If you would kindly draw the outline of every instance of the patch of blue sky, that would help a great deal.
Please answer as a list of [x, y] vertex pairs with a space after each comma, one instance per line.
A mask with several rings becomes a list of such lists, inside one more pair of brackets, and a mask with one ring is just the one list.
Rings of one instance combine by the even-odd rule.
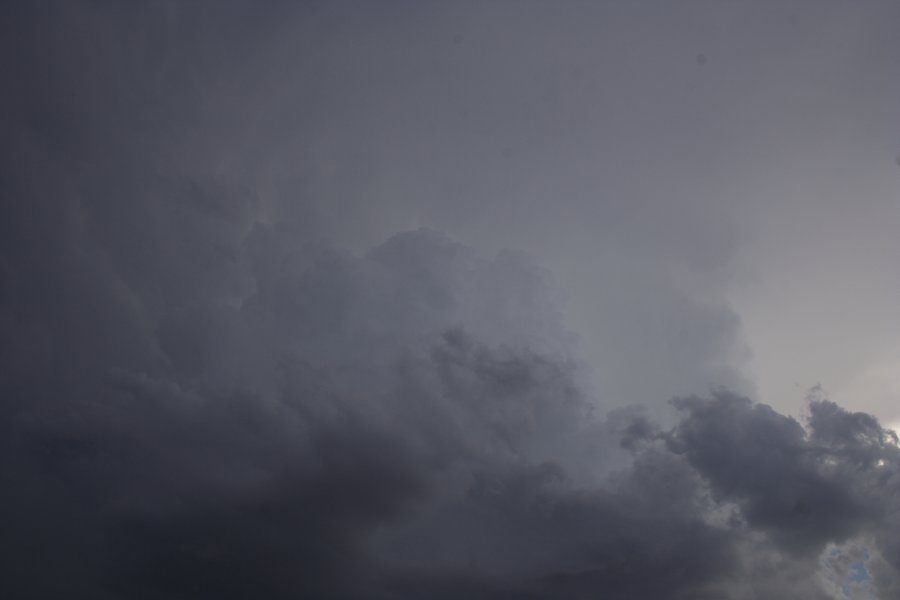
[[[842, 584], [842, 593], [847, 598], [859, 598], [859, 595], [851, 595], [855, 587], [857, 589], [872, 583], [872, 578], [866, 567], [866, 563], [870, 557], [867, 548], [863, 553], [863, 557], [851, 565], [850, 572]], [[877, 600], [873, 595], [871, 600]]]

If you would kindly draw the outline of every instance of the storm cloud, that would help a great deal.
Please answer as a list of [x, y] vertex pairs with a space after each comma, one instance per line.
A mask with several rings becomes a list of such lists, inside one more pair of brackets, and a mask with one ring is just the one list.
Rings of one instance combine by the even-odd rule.
[[[493, 4], [463, 9], [415, 4], [159, 3], [135, 8], [102, 1], [6, 5], [0, 43], [8, 93], [0, 101], [0, 358], [0, 596], [11, 598], [89, 597], [103, 599], [297, 598], [399, 600], [416, 598], [611, 599], [891, 598], [900, 591], [900, 455], [896, 434], [871, 415], [841, 408], [819, 389], [809, 393], [804, 418], [783, 414], [757, 397], [739, 315], [725, 293], [741, 268], [737, 255], [752, 234], [746, 222], [711, 199], [724, 190], [727, 167], [688, 195], [683, 168], [714, 163], [716, 133], [703, 115], [683, 112], [723, 55], [655, 29], [695, 18], [666, 8], [566, 5], [557, 13], [535, 4]], [[631, 73], [628, 90], [602, 88], [604, 78], [643, 63], [675, 80]], [[652, 104], [617, 120], [633, 98], [652, 99], [664, 86], [676, 112]], [[629, 164], [641, 156], [661, 176], [646, 182]], [[682, 155], [678, 144], [693, 144], [697, 157]]]

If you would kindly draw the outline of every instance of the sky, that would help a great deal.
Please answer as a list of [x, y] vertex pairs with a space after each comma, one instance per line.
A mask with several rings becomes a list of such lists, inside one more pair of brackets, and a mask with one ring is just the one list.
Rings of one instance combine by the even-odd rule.
[[74, 595], [103, 599], [299, 598], [405, 600], [409, 598], [572, 599], [583, 598], [884, 600], [900, 593], [900, 454], [893, 429], [900, 429], [900, 235], [900, 4], [892, 0], [451, 2], [115, 1], [5, 2], [0, 27], [3, 93], [0, 105], [0, 517], [0, 595], [16, 599]]

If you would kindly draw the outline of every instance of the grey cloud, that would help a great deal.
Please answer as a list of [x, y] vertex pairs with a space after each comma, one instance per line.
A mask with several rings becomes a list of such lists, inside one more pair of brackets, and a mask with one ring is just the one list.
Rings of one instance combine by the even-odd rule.
[[[738, 223], [718, 216], [721, 211], [683, 194], [626, 189], [628, 152], [594, 161], [599, 150], [566, 115], [572, 112], [602, 124], [597, 137], [629, 149], [630, 130], [620, 130], [598, 111], [630, 106], [630, 97], [598, 89], [601, 74], [613, 72], [629, 42], [611, 29], [612, 18], [642, 24], [642, 12], [631, 16], [611, 7], [591, 9], [572, 34], [583, 43], [596, 38], [591, 22], [611, 38], [599, 56], [549, 48], [532, 31], [543, 15], [536, 4], [525, 8], [504, 43], [484, 28], [488, 22], [500, 27], [507, 17], [500, 7], [486, 8], [484, 23], [456, 10], [273, 5], [262, 10], [238, 1], [223, 8], [204, 3], [123, 10], [104, 4], [61, 4], [52, 9], [11, 8], [19, 35], [5, 38], [16, 61], [19, 93], [6, 101], [7, 155], [9, 195], [27, 205], [27, 194], [58, 197], [81, 223], [72, 233], [103, 248], [92, 261], [113, 270], [122, 287], [137, 290], [153, 322], [167, 304], [188, 305], [208, 292], [243, 297], [251, 284], [237, 263], [240, 243], [258, 220], [288, 227], [294, 238], [364, 251], [398, 231], [425, 225], [448, 231], [477, 248], [526, 247], [560, 276], [568, 295], [566, 318], [611, 401], [621, 404], [704, 390], [710, 382], [750, 389], [740, 371], [744, 359], [738, 338], [739, 321], [716, 289], [741, 236]], [[513, 48], [541, 75], [505, 67]], [[519, 146], [514, 165], [486, 148]], [[546, 141], [572, 135], [570, 157]], [[562, 78], [553, 94], [540, 93], [540, 78]], [[584, 95], [566, 92], [562, 82], [585, 81]], [[689, 292], [674, 283], [676, 272], [696, 280]], [[716, 220], [716, 227], [696, 226], [700, 213]], [[653, 364], [657, 377], [644, 377], [638, 363]], [[466, 43], [455, 46], [450, 41], [462, 30]], [[568, 18], [553, 25], [563, 36]], [[590, 181], [590, 189], [575, 188], [578, 181]]]
[[894, 434], [885, 430], [869, 415], [848, 413], [826, 400], [812, 401], [808, 432], [794, 419], [778, 414], [768, 406], [752, 404], [749, 400], [722, 392], [710, 400], [695, 398], [678, 399], [674, 403], [688, 415], [667, 439], [671, 449], [684, 455], [710, 482], [713, 492], [725, 499], [737, 502], [750, 525], [768, 532], [776, 543], [793, 552], [819, 552], [827, 541], [844, 541], [880, 520], [885, 488], [872, 488], [869, 477], [881, 484], [883, 463], [894, 460], [896, 451]]
[[[141, 370], [100, 368], [82, 373], [36, 404], [22, 406], [6, 424], [4, 475], [9, 536], [4, 541], [7, 590], [22, 598], [76, 590], [99, 597], [241, 597], [246, 595], [383, 598], [417, 597], [577, 598], [602, 592], [609, 598], [742, 598], [737, 581], [798, 598], [829, 598], [815, 562], [826, 545], [874, 535], [895, 500], [888, 479], [896, 468], [896, 450], [877, 421], [821, 401], [812, 402], [808, 429], [766, 407], [727, 393], [675, 401], [684, 416], [669, 432], [638, 412], [617, 410], [607, 418], [581, 382], [577, 363], [566, 357], [563, 329], [536, 349], [500, 316], [520, 301], [518, 281], [535, 282], [523, 259], [488, 261], [439, 233], [419, 231], [399, 235], [363, 257], [314, 250], [263, 285], [239, 307], [220, 302], [171, 309], [156, 331], [164, 363], [152, 360]], [[538, 302], [527, 320], [543, 336], [559, 324], [551, 305]], [[888, 578], [892, 572], [890, 542], [872, 540], [871, 551]]]
[[[739, 319], [722, 294], [745, 229], [710, 200], [723, 184], [716, 179], [695, 198], [683, 182], [694, 160], [673, 146], [692, 140], [707, 159], [716, 154], [702, 115], [686, 114], [686, 126], [648, 99], [683, 81], [682, 111], [722, 58], [694, 43], [657, 37], [647, 9], [611, 5], [546, 14], [539, 4], [483, 6], [481, 16], [446, 6], [211, 3], [162, 3], [140, 8], [97, 2], [4, 6], [2, 60], [17, 91], [1, 98], [0, 343], [0, 594], [5, 597], [184, 598], [636, 598], [670, 599], [833, 598], [861, 555], [880, 594], [896, 593], [900, 552], [890, 534], [898, 523], [896, 442], [875, 418], [816, 399], [804, 424], [749, 399]], [[622, 90], [600, 85], [618, 72], [634, 72]], [[660, 180], [646, 181], [632, 163], [660, 170]], [[739, 391], [684, 397], [724, 383]], [[632, 129], [642, 121], [656, 134], [637, 140]], [[582, 47], [598, 37], [606, 40], [595, 54]]]
[[859, 521], [865, 513], [864, 507], [855, 505], [848, 486], [833, 483], [817, 471], [818, 461], [809, 455], [803, 428], [797, 421], [778, 414], [764, 405], [752, 406], [747, 399], [724, 396], [713, 402], [696, 399], [679, 400], [676, 404], [690, 415], [679, 426], [670, 444], [676, 452], [684, 452], [690, 462], [710, 479], [714, 490], [725, 498], [739, 501], [744, 515], [752, 526], [767, 530], [787, 547], [801, 551], [810, 546], [817, 550], [828, 540], [841, 540], [857, 530]]

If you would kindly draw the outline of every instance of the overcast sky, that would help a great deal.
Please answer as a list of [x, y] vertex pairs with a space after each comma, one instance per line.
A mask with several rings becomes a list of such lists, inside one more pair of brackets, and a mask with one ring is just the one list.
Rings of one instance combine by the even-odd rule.
[[900, 456], [889, 429], [900, 424], [900, 3], [891, 0], [570, 2], [9, 2], [0, 9], [0, 61], [5, 92], [0, 100], [0, 378], [2, 433], [0, 596], [43, 599], [64, 593], [100, 598], [431, 598], [888, 599], [900, 592]]

